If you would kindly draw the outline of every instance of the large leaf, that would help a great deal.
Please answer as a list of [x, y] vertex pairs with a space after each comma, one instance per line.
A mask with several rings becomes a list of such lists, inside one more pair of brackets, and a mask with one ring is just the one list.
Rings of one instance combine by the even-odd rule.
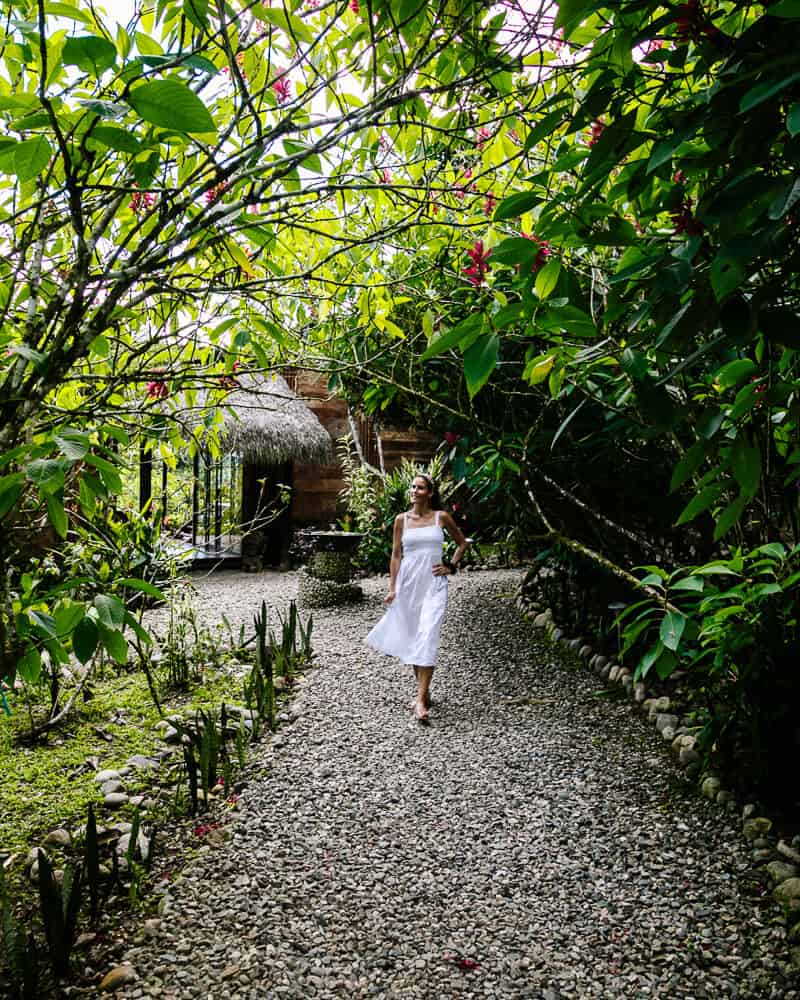
[[743, 493], [748, 499], [752, 499], [758, 489], [761, 476], [761, 454], [758, 446], [750, 443], [742, 433], [737, 437], [731, 449], [730, 459], [732, 472]]
[[77, 625], [74, 630], [72, 636], [73, 651], [77, 659], [82, 663], [87, 663], [94, 654], [97, 648], [99, 638], [98, 627], [90, 617], [84, 617]]
[[795, 82], [800, 79], [800, 72], [795, 72], [786, 76], [761, 83], [747, 91], [741, 99], [740, 104], [740, 112], [746, 112], [774, 96]]
[[123, 634], [119, 631], [107, 629], [101, 625], [99, 629], [101, 643], [112, 658], [117, 662], [124, 665], [127, 661], [128, 646]]
[[661, 641], [666, 648], [673, 651], [677, 650], [686, 625], [686, 616], [678, 612], [668, 611], [662, 620], [660, 628], [660, 637]]
[[716, 483], [706, 487], [689, 502], [681, 513], [675, 525], [681, 525], [689, 522], [709, 508], [721, 495], [725, 489], [725, 484]]
[[145, 580], [138, 578], [123, 578], [117, 581], [119, 585], [124, 586], [143, 593], [163, 601], [167, 600], [166, 596], [159, 588]]
[[517, 218], [523, 214], [544, 201], [544, 196], [531, 191], [511, 195], [502, 200], [495, 210], [493, 217], [494, 221], [503, 221]]
[[729, 388], [739, 384], [752, 375], [758, 370], [757, 365], [751, 359], [740, 359], [735, 361], [730, 362], [722, 367], [716, 374], [714, 378], [714, 383], [721, 388]]
[[97, 35], [69, 37], [65, 41], [62, 53], [63, 64], [76, 66], [84, 72], [99, 77], [115, 63], [117, 53], [115, 45], [107, 39]]
[[0, 151], [0, 173], [13, 174], [22, 182], [30, 180], [37, 176], [47, 167], [53, 151], [51, 145], [43, 135], [4, 146]]
[[487, 382], [497, 363], [499, 344], [499, 338], [496, 334], [488, 333], [480, 336], [464, 354], [464, 370], [469, 394], [472, 399]]
[[141, 151], [141, 144], [132, 133], [124, 129], [108, 125], [96, 126], [92, 132], [90, 138], [113, 150], [125, 153], [135, 154]]
[[68, 518], [62, 501], [53, 494], [49, 493], [45, 497], [49, 520], [61, 538], [66, 538], [68, 529]]
[[559, 260], [550, 260], [538, 273], [535, 280], [535, 289], [541, 301], [546, 299], [556, 288], [561, 271], [561, 265]]
[[425, 361], [457, 346], [468, 337], [482, 331], [485, 321], [483, 313], [471, 315], [453, 327], [428, 346], [427, 350], [421, 355], [421, 360]]
[[120, 599], [111, 595], [105, 595], [101, 594], [94, 598], [93, 604], [97, 612], [98, 621], [108, 629], [118, 630], [123, 627], [125, 615], [125, 609]]
[[216, 130], [213, 119], [202, 100], [185, 84], [174, 78], [145, 83], [131, 90], [128, 100], [133, 109], [146, 121], [161, 127], [181, 132], [192, 133], [210, 133]]
[[18, 661], [16, 665], [17, 672], [22, 679], [28, 683], [35, 683], [38, 679], [41, 673], [42, 663], [41, 656], [37, 649], [33, 647], [29, 647]]
[[270, 24], [281, 29], [292, 39], [309, 43], [313, 41], [313, 36], [310, 30], [300, 18], [286, 13], [282, 9], [271, 8], [266, 5], [256, 4], [250, 8], [252, 14], [259, 20]]
[[728, 504], [717, 519], [714, 532], [714, 540], [716, 541], [723, 537], [739, 520], [747, 505], [749, 499], [744, 495], [740, 495]]
[[705, 457], [706, 447], [703, 441], [698, 441], [687, 450], [674, 468], [670, 484], [670, 492], [676, 490], [692, 476], [700, 467]]

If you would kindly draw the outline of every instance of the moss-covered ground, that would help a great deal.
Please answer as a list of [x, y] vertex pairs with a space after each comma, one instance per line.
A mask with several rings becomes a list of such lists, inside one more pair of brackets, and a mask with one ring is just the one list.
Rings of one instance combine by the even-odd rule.
[[[31, 725], [25, 703], [18, 697], [11, 700], [12, 716], [0, 716], [0, 853], [27, 851], [52, 829], [84, 822], [89, 802], [100, 800], [91, 759], [96, 758], [99, 769], [121, 767], [133, 754], [148, 754], [164, 748], [154, 728], [160, 717], [149, 692], [145, 676], [140, 672], [108, 672], [93, 683], [89, 699], [80, 701], [69, 720], [36, 742], [26, 738]], [[241, 703], [241, 681], [227, 671], [206, 672], [201, 682], [187, 694], [161, 692], [162, 708], [166, 714], [177, 710], [184, 714], [196, 707], [218, 706], [223, 701]]]

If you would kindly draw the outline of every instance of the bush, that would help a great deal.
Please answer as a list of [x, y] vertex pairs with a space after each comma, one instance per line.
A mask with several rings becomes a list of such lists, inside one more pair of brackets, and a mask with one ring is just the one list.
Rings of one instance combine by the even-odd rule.
[[396, 516], [409, 508], [409, 489], [414, 477], [422, 473], [431, 477], [438, 486], [443, 508], [447, 506], [456, 486], [452, 478], [444, 473], [444, 458], [438, 455], [431, 459], [426, 469], [404, 458], [401, 465], [383, 477], [357, 462], [352, 456], [346, 441], [342, 450], [342, 464], [346, 486], [340, 496], [346, 503], [349, 516], [344, 523], [364, 535], [353, 561], [355, 567], [371, 573], [382, 573], [388, 570], [393, 542], [393, 526]]

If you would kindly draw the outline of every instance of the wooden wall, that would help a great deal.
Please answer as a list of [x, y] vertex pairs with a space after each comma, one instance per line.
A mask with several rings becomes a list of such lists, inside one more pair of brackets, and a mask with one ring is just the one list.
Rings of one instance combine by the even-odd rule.
[[[294, 524], [334, 525], [344, 509], [338, 495], [344, 486], [340, 462], [335, 458], [331, 464], [323, 466], [295, 462], [293, 466], [291, 519]], [[291, 388], [303, 399], [331, 436], [335, 455], [339, 439], [350, 432], [346, 403], [342, 400], [328, 395], [327, 376], [313, 372], [300, 370], [284, 373]], [[399, 427], [383, 426], [379, 429], [385, 469], [390, 471], [399, 465], [404, 456], [425, 465], [434, 454], [440, 442], [438, 437], [428, 432]], [[371, 419], [356, 417], [356, 424], [366, 460], [377, 468], [380, 464], [376, 428]]]

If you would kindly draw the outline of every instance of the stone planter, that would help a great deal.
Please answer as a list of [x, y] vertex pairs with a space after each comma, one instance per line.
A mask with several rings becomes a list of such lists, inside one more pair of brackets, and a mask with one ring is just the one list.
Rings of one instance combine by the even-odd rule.
[[308, 568], [301, 570], [298, 581], [298, 602], [305, 607], [325, 607], [336, 606], [360, 600], [363, 596], [361, 588], [352, 583], [352, 557], [362, 537], [361, 533], [337, 531], [317, 531], [307, 533], [314, 540], [315, 548]]

